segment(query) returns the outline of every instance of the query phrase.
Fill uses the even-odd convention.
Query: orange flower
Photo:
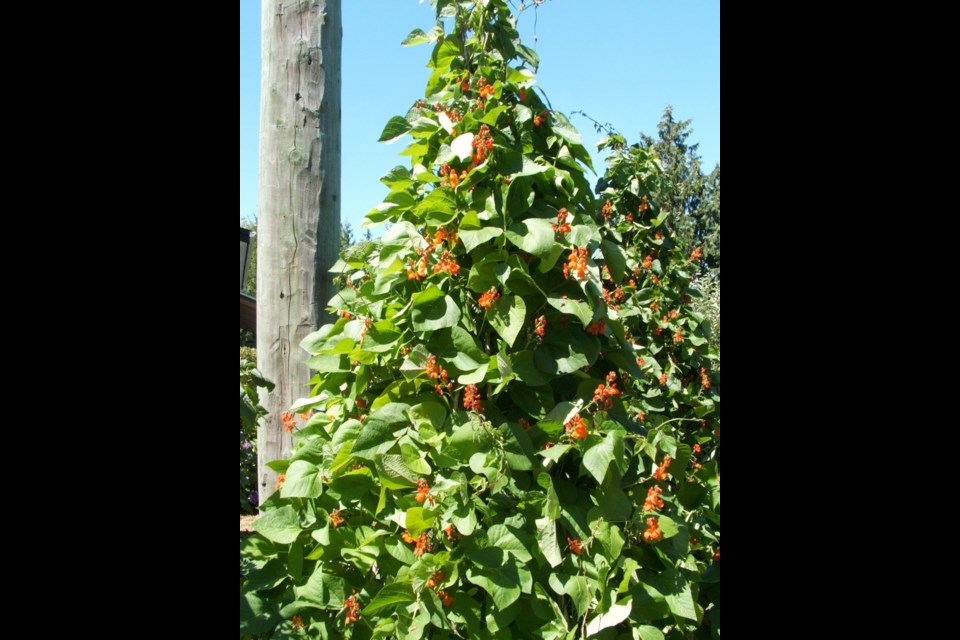
[[[345,623],[348,625],[357,621],[360,616],[360,608],[355,595],[351,595],[346,599],[342,608],[347,610]]]
[[[701,385],[705,390],[709,389],[711,385],[710,381],[709,376],[706,371],[705,368],[701,368],[700,371]]]
[[[569,422],[565,424],[565,431],[575,440],[586,438],[588,434],[587,427],[580,415],[575,415]]]
[[[669,378],[667,374],[661,374],[659,377],[659,383],[662,385],[666,384]]]
[[[337,313],[345,319],[348,320],[352,317],[351,316],[350,312],[343,310],[339,310]]]
[[[644,258],[642,265],[644,269],[648,269],[652,268],[653,260],[653,256],[649,255]]]
[[[285,431],[289,433],[293,431],[295,427],[295,419],[293,414],[289,412],[284,412],[281,416],[283,423],[283,427]]]
[[[329,519],[332,525],[335,529],[345,521],[341,516],[341,509],[336,509],[329,514]]]
[[[666,479],[668,472],[666,471],[669,467],[672,461],[671,457],[668,455],[663,458],[662,463],[657,467],[653,474],[653,478],[658,481],[662,481]]]
[[[719,562],[720,560],[720,551],[719,549],[714,553],[713,558],[714,562]]]
[[[587,249],[584,247],[574,247],[571,251],[565,264],[563,270],[565,278],[569,278],[571,273],[576,273],[576,278],[582,280],[586,278],[587,262]]]
[[[478,390],[475,385],[467,385],[465,388],[463,403],[465,409],[479,413],[483,412]]]
[[[545,335],[545,332],[547,324],[547,320],[545,314],[536,319],[535,324],[535,329],[534,331],[535,335],[542,339]]]
[[[517,423],[527,431],[529,431],[532,427],[532,426],[528,421],[523,418],[519,418]]]
[[[678,328],[673,337],[674,344],[675,343],[680,343],[684,340],[683,339],[681,332]]]
[[[410,535],[408,531],[404,531],[401,535],[402,540],[406,543],[408,544],[412,544],[416,542],[416,540]]]
[[[601,215],[605,220],[609,221],[612,216],[613,205],[608,199],[605,203],[601,211]]]
[[[691,262],[701,259],[703,255],[702,248],[698,247],[692,252],[690,259]]]
[[[275,490],[280,490],[285,481],[285,474],[280,473],[282,474],[278,474],[277,479],[275,486]]]
[[[693,445],[692,449],[694,453],[701,453],[702,449],[700,444],[698,443],[697,443]]]
[[[414,555],[418,557],[423,555],[425,552],[429,551],[429,544],[428,537],[426,533],[422,533],[416,540],[416,547],[414,551]]]
[[[648,542],[656,542],[662,538],[662,534],[659,530],[658,522],[656,518],[650,517],[645,520],[648,529],[643,534],[643,539]]]
[[[431,589],[436,587],[443,583],[446,578],[442,572],[438,571],[433,574],[426,582],[426,587]]]
[[[581,542],[578,538],[572,539],[568,536],[567,538],[568,542],[568,549],[579,556],[583,550],[583,546]]]
[[[643,507],[644,511],[652,512],[665,506],[663,500],[659,497],[663,492],[662,488],[656,485],[649,488]]]
[[[443,603],[443,606],[447,607],[451,606],[454,602],[454,598],[453,598],[443,590],[438,590],[437,593],[438,597],[440,597]]]
[[[571,226],[567,220],[569,213],[566,208],[561,208],[558,212],[556,224],[551,224],[552,228],[556,232],[558,236],[571,231]]]
[[[478,302],[479,306],[485,309],[490,309],[499,299],[501,295],[495,287],[492,287],[481,296]]]
[[[435,273],[445,272],[455,277],[459,274],[460,267],[456,260],[449,251],[444,250],[438,263],[434,266],[433,271]]]
[[[432,505],[434,503],[434,499],[429,494],[430,489],[426,479],[418,479],[418,486],[416,500],[419,503],[423,503],[426,499]]]
[[[292,627],[294,631],[301,631],[304,629],[305,625],[302,617],[298,615],[293,615],[291,621]]]
[[[611,372],[606,376],[607,385],[599,384],[594,393],[593,402],[596,403],[599,409],[610,410],[613,405],[613,398],[622,394],[617,388],[615,383],[616,379],[616,372]]]
[[[454,524],[449,524],[443,531],[447,536],[451,543],[455,541],[455,537],[460,535],[456,528]]]
[[[638,366],[644,366],[645,362],[644,358],[641,357],[637,357],[636,362]]]
[[[637,420],[642,422],[645,418],[645,414],[643,411],[639,411],[636,416]]]
[[[587,333],[593,335],[603,335],[606,329],[604,319],[597,319],[589,324],[586,329]]]

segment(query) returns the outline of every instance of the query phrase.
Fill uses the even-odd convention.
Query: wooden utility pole
[[[282,428],[281,414],[297,399],[308,395],[310,374],[298,343],[326,320],[325,305],[334,294],[329,270],[337,259],[340,237],[341,73],[342,18],[340,0],[262,0],[262,67],[259,171],[257,295],[257,342],[259,370],[277,385],[262,403],[269,413],[261,422],[258,435],[258,488],[261,503],[273,493],[277,475],[264,464],[290,455],[292,439]]]

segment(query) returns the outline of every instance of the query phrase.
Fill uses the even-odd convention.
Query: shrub
[[[255,351],[241,346],[240,371],[240,513],[254,513],[259,502],[257,488],[257,420],[267,413],[259,403],[258,387],[273,388],[273,384],[263,379],[259,372],[255,367]]]
[[[668,214],[650,200],[661,174],[649,152],[613,137],[602,142],[613,149],[596,199],[583,171],[592,162],[575,128],[536,93],[532,71],[511,61],[537,66],[536,54],[519,43],[513,18],[502,0],[468,4],[437,1],[438,17],[453,17],[454,31],[412,32],[406,44],[434,43],[426,98],[388,123],[383,140],[410,134],[411,169],[397,166],[382,179],[391,191],[367,221],[392,224],[382,239],[339,263],[343,288],[330,304],[341,316],[302,341],[316,372],[312,397],[298,403],[295,411],[316,410],[297,423],[297,446],[291,458],[270,465],[283,475],[255,527],[260,534],[240,543],[248,572],[241,585],[241,634],[306,635],[323,638],[677,638],[719,635],[719,382],[702,315],[692,310],[691,257],[672,245]]]

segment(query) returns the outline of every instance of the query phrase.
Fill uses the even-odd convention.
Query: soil
[[[260,517],[257,515],[240,515],[240,532],[253,532],[252,526],[253,522]]]

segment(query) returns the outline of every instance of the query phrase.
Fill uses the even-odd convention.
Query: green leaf
[[[422,44],[430,44],[436,42],[439,37],[443,35],[443,27],[440,25],[435,25],[429,32],[425,33],[419,28],[413,30],[400,44],[406,47]]]
[[[389,144],[395,141],[411,130],[411,126],[405,118],[398,116],[394,116],[389,121],[385,127],[378,141]]]
[[[512,560],[499,568],[487,568],[479,570],[472,567],[467,570],[466,574],[469,581],[485,590],[490,596],[498,609],[505,610],[519,598],[521,593],[519,571]]]
[[[444,454],[449,455],[463,462],[467,462],[473,454],[487,448],[490,444],[490,435],[484,430],[471,421],[461,425],[455,428],[443,450]]]
[[[624,469],[623,464],[625,462],[623,432],[615,431],[603,438],[596,444],[586,451],[583,459],[584,465],[594,477],[598,483],[602,484],[611,465],[615,465],[622,473]]]
[[[412,321],[414,330],[420,332],[427,332],[455,326],[460,320],[461,312],[454,300],[444,294],[436,285],[432,285],[423,292],[413,294]]]
[[[328,491],[333,497],[341,499],[343,501],[358,500],[368,495],[376,489],[376,485],[371,470],[367,468],[363,468],[345,473],[335,478],[330,482]]]
[[[391,448],[394,440],[394,428],[382,421],[370,418],[363,425],[362,430],[354,443],[352,452],[352,456],[363,458],[372,462],[376,454],[385,452]]]
[[[557,520],[560,516],[561,509],[560,508],[559,498],[554,487],[551,476],[548,473],[542,472],[537,475],[538,484],[542,487],[547,490],[547,498],[544,504],[544,515],[551,520]]]
[[[476,229],[466,229],[461,226],[459,233],[459,237],[464,246],[466,252],[469,253],[482,244],[503,235],[503,230],[498,227],[489,226]]]
[[[538,451],[537,454],[542,456],[547,459],[557,461],[568,451],[573,447],[573,445],[565,444],[559,444],[544,450]]]
[[[385,585],[362,611],[362,615],[366,616],[370,616],[382,610],[395,607],[399,605],[405,605],[413,603],[415,600],[411,582],[397,582]]]
[[[658,524],[664,540],[670,538],[678,534],[679,530],[674,520],[662,514],[658,519]]]
[[[641,625],[638,627],[634,627],[641,640],[664,640],[665,637],[661,630],[655,627],[648,625]]]
[[[547,302],[562,313],[572,315],[580,320],[585,327],[590,324],[593,318],[594,312],[592,307],[586,302],[579,300],[551,294],[547,298]]]
[[[403,489],[416,487],[418,478],[415,472],[407,466],[402,456],[393,454],[375,456],[375,463],[381,484],[389,489]]]
[[[292,462],[285,475],[285,483],[281,486],[280,495],[284,498],[316,498],[320,496],[322,491],[322,485],[318,467],[304,460],[297,460]]]
[[[609,473],[600,490],[594,493],[599,509],[599,513],[606,520],[612,522],[621,522],[630,519],[633,509],[633,504],[620,487],[620,478],[618,473]]]
[[[551,115],[553,120],[551,126],[552,131],[569,143],[575,145],[583,145],[583,139],[577,130],[562,113],[554,111]]]
[[[497,524],[490,527],[487,532],[487,536],[491,546],[504,550],[516,557],[520,562],[528,562],[532,560],[532,556],[524,545],[505,525]]]
[[[411,536],[416,537],[432,528],[437,518],[437,514],[435,510],[427,509],[420,507],[414,507],[406,510],[406,528],[410,533]]]
[[[488,311],[487,316],[491,325],[504,340],[508,346],[512,346],[523,327],[526,314],[526,305],[521,297],[509,295],[504,295],[497,302],[493,308]]]
[[[618,245],[608,240],[604,240],[601,244],[600,247],[605,259],[612,278],[617,282],[621,282],[626,272],[626,267],[627,257],[622,248]]]
[[[531,178],[518,178],[513,180],[508,188],[506,203],[506,211],[514,220],[519,219],[522,214],[529,210],[533,203],[534,197],[533,191],[530,182]]]
[[[506,233],[507,238],[516,246],[526,252],[536,256],[544,256],[551,253],[555,245],[554,232],[548,219],[532,218],[510,226]]]
[[[613,560],[619,558],[625,541],[618,527],[607,522],[602,522],[599,527],[596,534],[596,538],[603,548],[604,554],[607,558]]]
[[[592,594],[585,576],[569,576],[563,587],[564,593],[569,595],[577,611],[577,617],[581,618],[589,606]]]
[[[627,619],[630,615],[632,608],[632,599],[628,597],[627,599],[612,605],[607,612],[597,615],[587,624],[586,631],[586,636],[590,637],[598,633],[604,629],[614,627]]]
[[[455,197],[449,189],[435,189],[421,202],[414,209],[414,213],[432,224],[443,225],[448,223],[456,217],[456,202]]]
[[[254,530],[273,542],[281,544],[290,544],[298,537],[301,531],[298,513],[290,505],[269,511],[252,524]]]
[[[558,544],[555,520],[544,517],[536,520],[537,534],[537,539],[541,550],[545,558],[551,567],[556,567],[562,563],[562,558]]]

